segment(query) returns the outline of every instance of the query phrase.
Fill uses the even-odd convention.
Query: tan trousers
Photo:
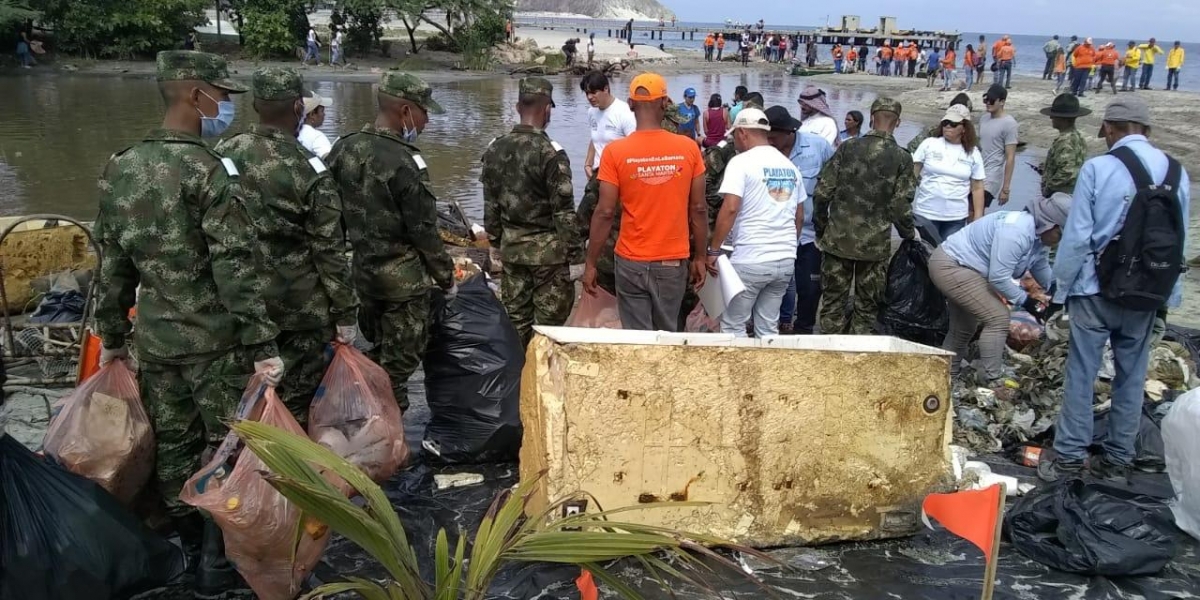
[[[969,268],[960,265],[939,247],[932,254],[928,265],[931,279],[947,299],[949,312],[949,330],[942,348],[954,352],[955,356],[952,367],[952,375],[957,375],[971,339],[982,323],[983,329],[978,342],[982,374],[989,379],[1000,377],[1003,372],[1003,354],[1009,328],[1010,312],[983,275]]]

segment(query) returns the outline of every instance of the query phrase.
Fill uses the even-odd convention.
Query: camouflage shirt
[[[518,123],[511,132],[496,139],[489,145],[482,158],[483,167],[480,179],[483,185],[485,225],[492,247],[499,249],[505,262],[527,265],[577,264],[582,262],[582,245],[575,208],[569,159],[560,145],[551,141],[543,130]]]
[[[846,259],[867,261],[886,260],[891,254],[890,234],[893,223],[903,237],[912,237],[915,231],[911,209],[916,187],[916,181],[911,154],[897,145],[891,133],[872,131],[863,137],[850,139],[842,143],[822,170],[815,192],[813,221],[818,245],[821,250]]]
[[[704,149],[703,158],[705,165],[705,195],[708,211],[708,224],[710,233],[715,227],[715,222],[723,202],[723,197],[719,191],[727,164],[736,154],[735,144],[730,140],[726,139],[711,147]]]
[[[1077,129],[1073,128],[1067,131],[1060,132],[1051,145],[1043,164],[1041,190],[1043,197],[1048,197],[1057,192],[1061,192],[1069,194],[1073,193],[1078,174],[1088,155],[1087,142]]]
[[[295,137],[273,127],[253,124],[247,132],[225,140],[217,146],[218,152],[234,161],[241,174],[240,181],[247,209],[258,228],[260,245],[271,278],[265,294],[270,316],[282,330],[296,331],[328,328],[331,324],[352,325],[356,320],[355,301],[346,258],[340,198],[337,186],[322,161],[299,144]]]
[[[353,261],[355,286],[359,295],[384,300],[404,300],[426,293],[433,282],[446,289],[453,285],[454,267],[438,233],[436,199],[428,185],[429,178],[425,162],[416,147],[404,141],[397,132],[370,124],[359,131],[344,137],[336,143],[327,158],[329,167],[341,189],[345,220],[354,251]]]
[[[587,182],[578,210],[578,220],[582,241],[587,242],[590,238],[590,227],[595,211],[598,206],[600,182],[597,177],[593,177]],[[614,214],[610,234],[599,259],[597,263],[597,270],[601,273],[615,273],[615,247],[620,231],[622,212],[619,197],[614,209]]]
[[[273,341],[279,331],[269,317],[262,296],[266,281],[254,240],[253,227],[242,201],[236,168],[194,135],[160,129],[151,132],[139,143],[111,157],[101,178],[99,207],[94,232],[103,253],[96,313],[97,329],[106,346],[114,348],[124,344],[131,329],[128,313],[135,303],[135,289],[140,285],[135,342],[138,355],[145,360],[176,364],[200,362],[239,345],[254,348],[256,360],[278,354]]]

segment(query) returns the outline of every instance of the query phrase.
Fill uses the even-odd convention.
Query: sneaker
[[[1119,464],[1113,461],[1105,454],[1092,458],[1089,464],[1088,470],[1091,475],[1097,479],[1115,482],[1124,484],[1128,484],[1132,468],[1131,466]]]
[[[1037,476],[1043,481],[1053,483],[1063,479],[1081,476],[1085,463],[1081,460],[1067,460],[1059,457],[1051,451],[1043,452],[1043,454],[1037,468]]]

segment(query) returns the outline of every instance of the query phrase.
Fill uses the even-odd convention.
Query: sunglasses
[[[984,104],[989,105],[995,104],[997,101],[996,99],[985,96],[983,99]]]
[[[957,128],[962,127],[963,123],[962,122],[942,121],[941,124],[942,128],[948,127]]]

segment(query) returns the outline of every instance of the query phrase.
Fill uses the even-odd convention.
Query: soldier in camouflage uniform
[[[483,155],[481,179],[484,193],[485,226],[492,246],[501,252],[503,266],[502,297],[509,316],[525,344],[532,338],[534,324],[561,326],[570,315],[574,300],[574,286],[569,266],[582,264],[583,256],[574,202],[570,163],[565,150],[545,133],[554,104],[551,83],[541,77],[521,79],[517,107],[521,120],[511,132],[493,140]]]
[[[220,530],[178,499],[183,485],[201,466],[201,453],[222,441],[251,374],[257,371],[276,383],[284,366],[273,341],[279,330],[270,319],[261,294],[266,280],[254,244],[254,229],[245,210],[236,166],[213,151],[201,138],[219,135],[234,118],[229,95],[246,89],[229,80],[225,60],[215,55],[189,51],[159,52],[156,76],[167,107],[162,126],[110,159],[100,180],[99,210],[93,231],[103,253],[96,310],[97,329],[103,341],[101,364],[127,356],[126,343],[133,328],[129,316],[139,284],[137,332],[133,335],[139,361],[139,387],[156,435],[155,483],[191,560],[204,548],[195,579],[197,595],[218,593],[237,583],[236,573],[224,558]]]
[[[917,184],[911,154],[896,144],[893,133],[899,122],[901,104],[893,99],[880,97],[871,106],[871,132],[865,136],[844,141],[822,170],[815,193],[813,222],[818,246],[822,251],[822,294],[820,312],[821,334],[871,334],[885,293],[887,261],[890,255],[890,234],[893,223],[904,239],[914,239],[915,232],[911,206]],[[853,288],[854,304],[848,319],[844,308]]]
[[[1078,174],[1088,155],[1087,143],[1082,135],[1075,127],[1076,118],[1091,114],[1090,109],[1080,107],[1078,99],[1073,94],[1062,94],[1054,99],[1052,106],[1041,110],[1042,114],[1050,117],[1053,126],[1059,133],[1051,145],[1044,162],[1039,170],[1042,176],[1041,187],[1042,196],[1048,198],[1056,192],[1073,194]]]
[[[376,352],[380,365],[389,373],[397,401],[403,411],[408,409],[407,381],[418,367],[429,339],[431,296],[435,283],[450,299],[457,293],[453,263],[438,233],[436,199],[428,185],[429,177],[425,162],[414,143],[429,121],[428,113],[443,114],[443,109],[433,98],[429,85],[414,75],[389,71],[381,77],[377,98],[379,107],[375,123],[364,126],[361,130],[341,138],[328,155],[328,166],[341,189],[344,217],[354,250],[353,277],[360,304],[359,324],[364,337],[377,345]]]
[[[346,259],[340,198],[337,185],[321,160],[298,143],[295,134],[303,114],[303,84],[300,75],[292,68],[267,68],[255,72],[252,79],[254,107],[261,120],[248,131],[219,143],[216,150],[233,161],[241,173],[241,183],[248,212],[257,225],[269,281],[265,294],[270,316],[282,331],[276,341],[288,370],[278,388],[280,398],[303,427],[307,423],[308,409],[327,367],[325,348],[330,339],[349,344],[355,337],[356,305]]]
[[[708,207],[709,232],[715,227],[715,221],[723,202],[723,196],[718,192],[724,176],[725,169],[728,163],[736,154],[736,150],[731,139],[727,138],[704,150],[702,155],[705,163],[706,191],[706,200]]]

